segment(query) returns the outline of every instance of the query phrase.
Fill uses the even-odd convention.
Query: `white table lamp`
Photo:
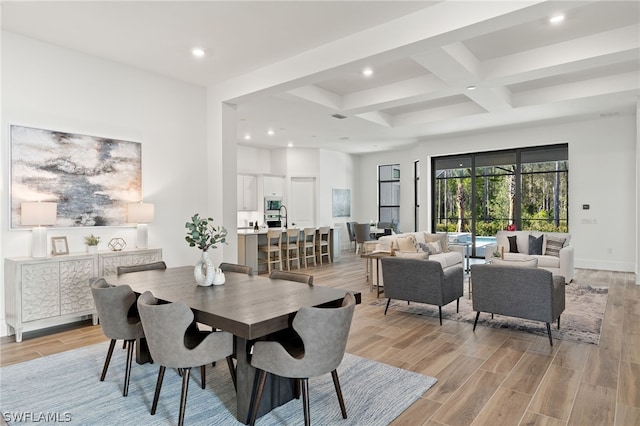
[[[133,203],[128,205],[128,223],[137,223],[137,233],[136,248],[148,248],[148,233],[147,224],[153,222],[154,218],[154,204],[140,202],[142,203]]]
[[[47,229],[42,226],[51,225],[55,225],[57,214],[57,203],[51,202],[26,202],[21,204],[21,224],[35,226],[32,230],[32,257],[37,258],[42,258],[47,257]]]

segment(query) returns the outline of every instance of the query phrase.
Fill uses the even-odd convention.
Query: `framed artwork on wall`
[[[10,125],[11,153],[11,229],[26,228],[20,224],[20,207],[22,202],[37,201],[51,201],[57,203],[57,217],[55,227],[121,226],[127,224],[127,204],[142,200],[141,143],[71,133]]]
[[[332,217],[351,217],[350,206],[350,189],[335,189],[335,187],[332,191]]]

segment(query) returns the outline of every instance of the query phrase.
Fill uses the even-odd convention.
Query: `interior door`
[[[316,185],[315,178],[303,177],[291,177],[290,195],[288,213],[289,217],[287,221],[290,226],[294,226],[300,228],[316,226],[315,214],[316,208],[316,202],[315,187]]]

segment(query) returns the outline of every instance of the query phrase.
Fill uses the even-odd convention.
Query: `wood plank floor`
[[[599,285],[610,287],[599,346],[556,340],[550,347],[547,336],[536,336],[522,332],[480,327],[474,333],[470,324],[445,320],[441,327],[437,320],[396,311],[384,317],[382,307],[368,305],[376,297],[370,290],[364,272],[364,261],[352,252],[342,252],[335,263],[310,268],[315,284],[362,291],[363,301],[356,309],[347,351],[371,359],[436,377],[439,382],[394,421],[393,425],[616,425],[640,425],[640,286],[635,285],[635,274],[589,270],[576,270],[576,281],[597,281]],[[25,333],[23,342],[16,344],[12,336],[0,339],[0,367],[106,340],[99,326],[92,326],[89,322],[48,331]]]

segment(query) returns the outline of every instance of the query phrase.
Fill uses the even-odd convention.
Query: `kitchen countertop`
[[[303,230],[303,228],[292,227],[290,228],[286,228],[280,227],[282,228],[262,228],[261,227],[259,231],[254,231],[253,229],[243,228],[238,228],[237,233],[238,236],[245,235],[257,235],[266,234],[268,230],[280,230],[284,232],[288,229],[298,229]],[[333,226],[329,228],[333,229]],[[318,227],[315,228],[318,229]]]

